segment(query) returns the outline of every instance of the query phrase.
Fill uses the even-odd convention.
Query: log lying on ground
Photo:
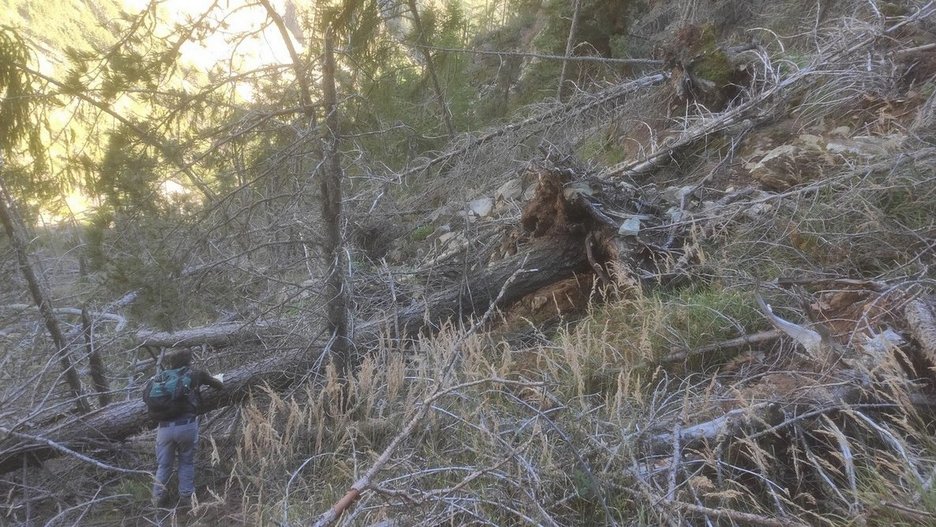
[[[123,330],[127,324],[127,320],[120,315],[106,312],[89,312],[90,316],[96,319],[101,319],[115,322],[116,324],[114,331],[119,332]],[[35,305],[23,304],[9,304],[0,306],[0,311],[39,311]],[[63,315],[82,316],[82,309],[67,307],[57,307],[53,309],[53,313],[57,315]]]
[[[473,275],[467,284],[442,291],[401,310],[400,325],[410,336],[419,331],[425,322],[428,329],[439,327],[447,318],[467,316],[474,312],[484,312],[495,298],[503,284],[518,268],[529,269],[532,263],[542,266],[539,273],[522,273],[506,290],[505,301],[516,298],[585,267],[586,259],[579,243],[553,241],[539,244],[518,255]],[[83,416],[71,418],[64,422],[45,429],[18,428],[14,431],[48,440],[72,450],[81,451],[121,441],[153,425],[146,412],[142,399],[112,404]],[[310,370],[319,358],[319,354],[294,351],[255,362],[225,373],[225,388],[220,391],[205,389],[202,410],[206,412],[242,401],[257,385],[265,384],[277,389],[287,386]],[[24,462],[32,463],[61,455],[61,451],[43,443],[34,443],[9,437],[0,442],[0,474],[21,468]],[[375,338],[379,330],[357,342],[360,348],[369,349],[377,344]],[[369,327],[378,328],[379,323],[370,323]]]
[[[123,440],[155,424],[149,419],[142,399],[114,403],[85,415],[72,417],[46,429],[32,429],[20,427],[15,430],[32,436],[40,437],[72,450],[80,451],[104,446],[108,443]],[[218,391],[204,389],[202,411],[206,412],[243,400],[253,387],[263,384],[276,388],[285,386],[292,382],[297,372],[301,375],[316,357],[294,351],[255,362],[225,373],[225,389]],[[22,467],[24,462],[33,463],[58,456],[62,453],[46,444],[37,444],[6,437],[0,444],[0,473],[6,473]]]
[[[173,332],[159,332],[142,330],[137,333],[137,343],[142,346],[179,347],[206,345],[218,347],[255,342],[259,342],[275,333],[275,328],[265,324],[246,324],[238,322],[231,322]]]
[[[356,341],[375,342],[380,330],[399,331],[398,338],[413,338],[421,331],[435,333],[445,321],[462,321],[473,315],[480,316],[487,310],[503,288],[501,305],[506,306],[526,295],[580,272],[588,272],[585,247],[580,239],[569,237],[553,237],[547,242],[535,244],[524,249],[513,257],[494,263],[488,268],[474,271],[459,285],[436,292],[403,308],[395,315],[396,319],[372,321],[360,325],[356,331]],[[510,283],[505,284],[518,270],[519,272]]]

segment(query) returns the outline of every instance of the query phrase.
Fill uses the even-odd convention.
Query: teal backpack
[[[188,367],[164,370],[148,381],[143,390],[143,398],[150,416],[154,419],[160,421],[169,420],[179,416],[192,408],[190,400],[193,382],[191,371]]]

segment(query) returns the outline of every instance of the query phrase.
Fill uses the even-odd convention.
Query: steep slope
[[[884,14],[884,5],[833,3],[837,10],[819,12],[820,28],[804,37],[738,44],[753,16],[726,22],[704,6],[739,7],[739,2],[648,3],[648,14],[667,17],[665,70],[538,108],[507,126],[460,139],[437,157],[414,161],[412,169],[360,191],[352,203],[361,236],[353,250],[362,362],[356,376],[344,386],[298,329],[307,319],[281,319],[300,342],[289,343],[297,358],[269,356],[230,372],[235,386],[210,404],[242,403],[209,417],[210,461],[205,462],[194,523],[304,523],[333,506],[353,483],[347,523],[409,525],[475,522],[502,525],[927,524],[934,516],[932,478],[936,460],[929,427],[933,405],[934,183],[933,5],[910,2]],[[89,450],[121,466],[146,469],[148,441],[138,401],[103,409],[96,416],[34,427],[2,444],[8,468],[22,468],[23,452],[62,455],[57,446]],[[108,499],[125,504],[144,522],[147,478],[123,475],[119,484],[100,483]],[[68,489],[102,523],[112,516],[85,489]],[[109,478],[69,459],[46,461],[94,482]],[[29,496],[19,495],[9,514],[23,519]],[[261,353],[283,345],[284,340],[261,340]],[[40,488],[61,486],[36,470]],[[805,3],[781,3],[786,14]],[[244,352],[226,345],[213,353]],[[119,452],[105,441],[125,441]]]

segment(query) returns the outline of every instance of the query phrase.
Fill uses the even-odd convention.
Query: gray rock
[[[523,194],[523,189],[521,180],[519,178],[515,178],[508,181],[499,187],[495,193],[495,201],[510,201],[519,199]]]
[[[566,200],[570,199],[576,195],[593,196],[597,193],[589,182],[585,181],[576,181],[567,185],[563,190],[563,194]]]

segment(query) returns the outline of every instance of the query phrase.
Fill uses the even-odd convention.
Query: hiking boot
[[[180,512],[185,512],[191,510],[193,506],[193,495],[188,495],[186,496],[180,496],[176,508],[176,510]]]
[[[161,508],[168,508],[171,498],[167,493],[159,495],[153,495],[151,502],[153,507],[158,509]]]

